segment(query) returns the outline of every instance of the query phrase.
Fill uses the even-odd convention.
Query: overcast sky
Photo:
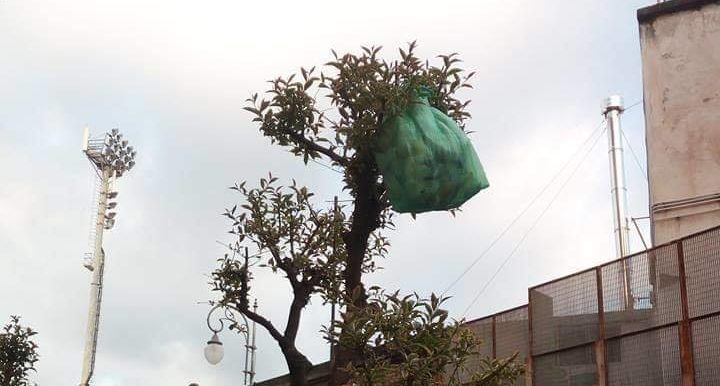
[[[341,53],[367,45],[384,45],[387,58],[397,57],[396,47],[417,39],[421,57],[459,51],[466,69],[478,71],[470,97],[472,139],[492,185],[472,199],[455,219],[445,213],[398,217],[390,256],[367,282],[425,295],[443,290],[481,253],[553,176],[601,122],[601,99],[616,92],[630,105],[643,98],[636,9],[655,2],[650,0],[611,1],[581,0],[398,2],[262,1],[68,1],[0,0],[0,321],[15,313],[37,330],[41,357],[35,379],[40,385],[71,385],[79,382],[91,274],[81,266],[89,234],[93,181],[88,162],[80,150],[81,129],[87,124],[96,135],[117,126],[138,150],[137,166],[116,185],[120,192],[116,227],[106,235],[107,266],[95,381],[97,385],[186,385],[193,380],[203,386],[240,384],[243,358],[241,337],[223,333],[227,357],[216,367],[206,363],[201,352],[210,334],[204,322],[208,306],[200,303],[214,297],[206,282],[223,250],[216,241],[227,241],[227,223],[219,214],[238,198],[225,188],[240,180],[255,181],[269,171],[286,181],[293,177],[317,192],[318,204],[340,193],[340,175],[315,164],[307,166],[260,135],[241,106],[251,93],[266,90],[265,80],[328,61],[331,47]],[[465,316],[473,318],[526,303],[528,287],[614,258],[606,137],[602,137],[539,223]],[[458,318],[544,209],[571,170],[567,171],[449,294],[451,315]],[[315,364],[327,359],[328,350],[318,332],[330,313],[316,301],[304,316],[299,344]],[[289,296],[286,284],[263,273],[256,284],[261,311],[282,326]],[[257,370],[260,381],[286,371],[280,351],[266,333],[259,332]],[[647,185],[639,167],[627,156],[631,216],[647,214]],[[644,166],[644,126],[641,105],[626,112],[622,121],[631,144]]]

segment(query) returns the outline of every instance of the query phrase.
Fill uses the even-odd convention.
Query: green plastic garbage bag
[[[457,208],[481,190],[489,186],[485,173],[470,140],[451,118],[437,109],[429,105],[426,94],[421,90],[415,100],[396,116],[386,119],[373,147],[376,162],[383,177],[389,200],[394,210],[403,213],[419,213],[437,210],[445,210]]]

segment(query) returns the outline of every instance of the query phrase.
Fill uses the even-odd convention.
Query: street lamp
[[[93,251],[85,255],[84,267],[93,272],[90,297],[86,336],[83,359],[83,365],[80,386],[89,386],[93,374],[96,353],[102,294],[105,254],[102,243],[104,230],[111,230],[115,224],[117,213],[108,211],[117,207],[117,201],[108,202],[117,197],[118,193],[111,190],[111,183],[133,168],[136,152],[129,147],[116,128],[98,138],[91,138],[87,127],[83,134],[82,150],[90,161],[99,179],[100,189],[95,192],[97,200],[97,210],[93,216],[94,227],[91,231],[90,237]]]
[[[244,381],[243,385],[249,386],[254,385],[255,367],[255,355],[256,351],[255,340],[256,333],[254,320],[251,326],[243,313],[238,309],[229,305],[216,304],[209,312],[207,316],[207,325],[213,334],[204,349],[204,355],[209,364],[216,365],[224,358],[224,352],[223,343],[219,340],[218,333],[223,330],[225,322],[229,322],[229,328],[235,328],[245,337],[245,361],[243,373],[244,375]],[[219,324],[219,328],[214,328],[211,322],[211,317],[216,310],[222,310],[225,314],[217,318]],[[253,312],[257,311],[257,300],[255,300],[253,306]],[[237,321],[236,314],[241,316],[241,321]]]
[[[224,356],[224,352],[223,343],[219,339],[217,333],[213,333],[212,337],[207,343],[207,345],[204,350],[204,355],[206,359],[209,363],[213,365],[218,364],[222,360]]]

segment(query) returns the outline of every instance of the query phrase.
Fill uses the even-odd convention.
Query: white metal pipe
[[[252,326],[252,337],[251,341],[252,349],[251,354],[250,377],[250,386],[254,386],[256,358],[256,353],[257,349],[256,344],[256,323],[253,319]],[[253,312],[257,314],[257,309],[258,307],[256,298],[253,305]]]
[[[614,228],[616,251],[618,259],[629,254],[629,225],[627,213],[627,190],[625,182],[624,158],[622,140],[620,117],[623,111],[623,105],[622,98],[618,96],[612,96],[606,99],[603,112],[607,121],[608,145],[608,152],[610,164],[611,190],[613,209]]]
[[[88,386],[93,375],[98,334],[98,330],[102,295],[102,290],[105,256],[102,246],[103,235],[111,175],[112,172],[110,167],[104,167],[101,176],[101,185],[100,196],[98,202],[95,230],[93,265],[94,267],[90,293],[90,298],[83,361],[82,373],[80,386]]]
[[[627,193],[621,130],[620,116],[624,110],[623,101],[620,96],[615,95],[605,99],[603,106],[603,114],[606,118],[608,138],[608,152],[610,168],[611,191],[614,227],[614,235],[616,250],[616,258],[627,256],[630,252],[629,241],[629,222],[627,212]],[[625,289],[625,299],[626,307],[631,307],[633,303],[630,288],[630,274],[629,269],[623,260],[623,275],[622,279]]]

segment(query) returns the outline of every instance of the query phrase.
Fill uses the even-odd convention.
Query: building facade
[[[655,246],[720,224],[720,2],[716,0],[673,0],[638,10],[642,59],[650,206],[653,241]]]

